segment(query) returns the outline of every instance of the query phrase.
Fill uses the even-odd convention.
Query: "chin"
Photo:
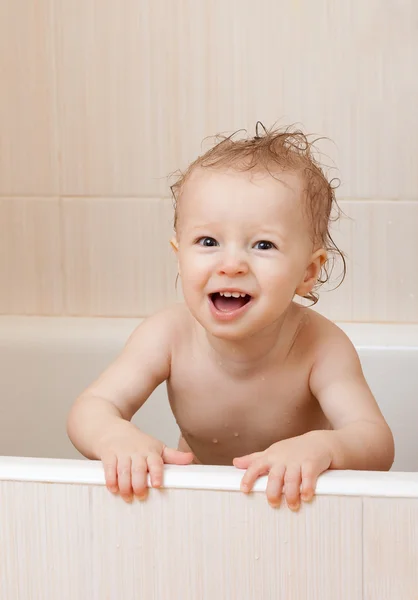
[[[207,331],[214,337],[218,339],[226,341],[237,342],[242,341],[251,336],[247,333],[238,331],[225,331],[225,329],[219,328],[215,328],[209,329],[208,327]]]
[[[207,332],[214,337],[221,340],[237,342],[246,340],[256,334],[258,330],[257,327],[242,323],[227,324],[211,323],[206,323],[204,326]]]

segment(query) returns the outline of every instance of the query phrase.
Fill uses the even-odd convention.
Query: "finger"
[[[262,456],[263,452],[257,452],[251,454],[239,457],[234,458],[233,461],[233,465],[237,468],[242,469],[246,469],[256,460]]]
[[[291,510],[297,511],[300,506],[300,494],[301,474],[301,470],[299,465],[295,466],[291,466],[287,467],[284,478],[286,502]]]
[[[131,471],[131,459],[128,455],[128,457],[124,457],[118,458],[117,468],[118,486],[120,493],[121,497],[127,502],[132,502],[132,494]]]
[[[139,498],[144,499],[147,494],[147,462],[145,457],[139,454],[134,454],[132,457],[132,465],[131,469],[132,477],[132,486],[134,494]]]
[[[314,495],[317,481],[319,474],[311,461],[307,461],[302,464],[301,475],[302,473],[302,484],[301,497],[303,501],[307,502],[311,501]]]
[[[148,455],[147,460],[148,470],[150,474],[151,484],[154,487],[159,487],[162,485],[163,473],[163,467],[164,465],[162,457],[159,454],[155,453]]]
[[[269,473],[266,491],[267,499],[270,505],[277,508],[280,504],[284,483],[285,466],[281,466],[279,467],[273,467]]]
[[[194,457],[193,452],[184,452],[171,448],[165,447],[163,451],[162,456],[164,463],[168,464],[172,464],[185,465],[189,464],[193,461]]]
[[[117,493],[118,489],[117,470],[117,459],[116,454],[110,453],[102,456],[102,462],[104,470],[106,486],[109,491],[113,493]]]
[[[266,474],[269,470],[269,466],[265,459],[258,459],[250,465],[243,477],[241,483],[241,491],[248,493],[252,488],[255,482],[259,476]]]

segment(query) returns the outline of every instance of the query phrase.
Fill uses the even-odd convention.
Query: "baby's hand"
[[[263,452],[258,452],[234,459],[233,463],[236,468],[247,469],[241,483],[241,490],[247,493],[251,490],[257,478],[268,473],[268,480],[266,493],[269,504],[274,507],[279,506],[283,489],[289,509],[297,511],[300,506],[300,500],[310,501],[313,497],[318,476],[330,467],[332,460],[331,452],[327,443],[326,432],[314,431],[304,435],[275,443]]]
[[[147,474],[149,471],[152,487],[159,488],[162,484],[164,462],[170,464],[187,465],[193,461],[193,454],[180,451],[166,447],[162,442],[142,432],[130,422],[125,421],[114,426],[100,441],[98,453],[103,464],[107,489],[113,493],[120,492],[121,497],[127,502],[131,502],[134,495],[141,499],[145,499],[147,492]]]

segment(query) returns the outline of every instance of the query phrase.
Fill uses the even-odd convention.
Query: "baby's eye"
[[[269,241],[264,240],[260,240],[262,241],[258,241],[255,245],[255,248],[261,250],[269,250],[275,248],[276,248],[275,244]]]
[[[214,238],[206,236],[206,237],[199,238],[197,241],[198,244],[205,247],[213,247],[218,245],[218,243]]]

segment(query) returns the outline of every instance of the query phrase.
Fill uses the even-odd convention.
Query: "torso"
[[[328,423],[317,401],[309,390],[309,378],[313,357],[307,340],[310,336],[311,318],[316,319],[315,313],[301,309],[313,316],[299,321],[303,325],[295,328],[295,335],[288,353],[276,361],[268,361],[259,368],[251,369],[235,369],[218,358],[196,329],[191,317],[184,312],[183,335],[173,349],[170,376],[166,384],[171,407],[181,432],[179,449],[193,451],[197,463],[230,465],[235,457],[264,450],[274,443],[312,430],[330,428]]]

